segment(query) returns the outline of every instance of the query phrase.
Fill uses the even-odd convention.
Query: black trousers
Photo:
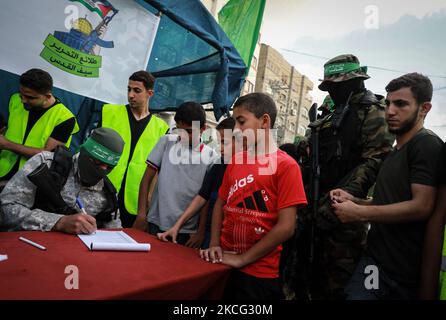
[[[233,270],[227,283],[222,300],[277,300],[284,299],[284,296],[281,287],[279,278],[259,278],[249,275],[238,270]]]

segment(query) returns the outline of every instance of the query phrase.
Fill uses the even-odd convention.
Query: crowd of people
[[[214,150],[200,138],[206,127],[206,113],[201,104],[191,101],[182,103],[176,110],[174,129],[150,111],[150,99],[154,94],[154,78],[148,71],[136,71],[128,80],[128,105],[103,104],[100,122],[74,154],[69,149],[72,136],[80,130],[75,117],[52,92],[52,77],[42,69],[31,69],[20,76],[18,92],[10,97],[8,118],[0,129],[0,229],[4,232],[22,230],[58,231],[73,234],[89,234],[100,228],[135,228],[156,236],[161,241],[169,241],[196,249],[203,260],[210,263],[221,263],[234,267],[223,294],[225,299],[319,299],[377,300],[446,298],[446,290],[442,252],[446,208],[445,171],[446,150],[443,141],[433,132],[424,127],[424,121],[430,110],[433,91],[430,79],[420,73],[411,73],[392,80],[385,86],[386,98],[366,89],[367,70],[354,55],[346,54],[331,59],[324,66],[324,78],[318,88],[328,93],[318,115],[310,124],[307,136],[296,143],[277,146],[274,132],[277,109],[273,99],[265,93],[252,93],[239,97],[232,107],[232,115],[220,121],[216,129],[220,150]]]

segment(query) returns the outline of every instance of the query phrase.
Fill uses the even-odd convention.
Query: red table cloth
[[[168,242],[159,241],[156,237],[135,229],[122,229],[139,243],[151,243],[150,252],[108,252],[90,251],[77,236],[54,232],[25,231],[21,232],[0,232],[0,254],[8,254],[8,260],[0,262],[0,299],[159,299],[164,300],[193,299],[220,299],[231,268],[220,264],[212,264],[201,260],[196,250]],[[71,265],[78,268],[79,289],[67,289],[65,285],[67,277],[73,276],[72,271],[66,273],[66,268]],[[19,240],[20,235],[46,247],[45,252]]]

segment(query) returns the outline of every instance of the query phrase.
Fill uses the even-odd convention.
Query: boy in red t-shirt
[[[239,98],[234,105],[233,117],[236,121],[235,133],[239,132],[243,139],[246,151],[235,155],[226,170],[213,213],[210,248],[206,250],[201,250],[200,254],[203,259],[215,263],[223,263],[239,269],[233,271],[226,287],[224,298],[237,299],[278,299],[283,297],[279,280],[279,267],[281,243],[291,237],[295,229],[297,209],[307,204],[299,167],[295,160],[276,147],[271,131],[278,111],[274,102],[268,95],[261,93],[252,93]]]

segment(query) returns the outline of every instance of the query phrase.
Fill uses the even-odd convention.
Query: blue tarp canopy
[[[161,19],[151,56],[148,68],[157,78],[156,93],[151,102],[151,110],[162,110],[177,106],[182,102],[189,100],[198,101],[202,103],[213,103],[215,115],[217,119],[228,110],[239,94],[243,83],[246,67],[242,59],[224,32],[200,1],[168,0],[147,1],[148,9],[154,13],[161,12]]]
[[[160,22],[147,68],[157,79],[155,86],[155,94],[149,103],[151,112],[174,111],[183,101],[196,101],[203,104],[212,103],[215,116],[218,119],[229,110],[235,100],[239,96],[244,80],[246,67],[242,59],[224,32],[209,12],[199,0],[135,0],[148,10],[161,17]],[[81,130],[73,139],[72,148],[75,149],[83,140],[86,135],[100,116],[102,106],[105,102],[78,95],[55,87],[53,92],[77,117]],[[9,97],[18,90],[18,75],[10,73],[0,69],[0,113],[3,118],[7,119]]]

